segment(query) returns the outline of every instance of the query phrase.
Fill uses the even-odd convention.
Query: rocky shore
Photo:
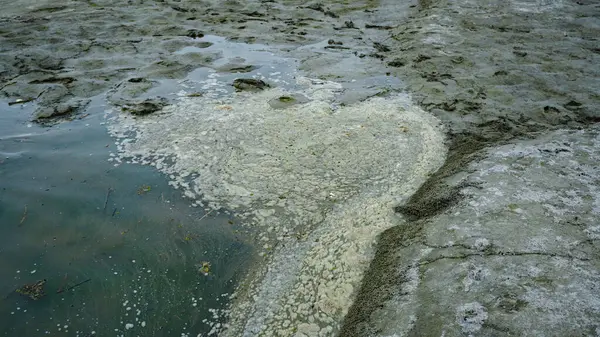
[[[345,336],[600,336],[600,171],[597,164],[600,148],[600,44],[600,4],[591,0],[485,0],[418,0],[407,2],[383,0],[308,2],[298,0],[240,1],[62,1],[4,1],[0,18],[0,96],[15,105],[33,101],[38,107],[31,119],[48,126],[73,118],[82,118],[89,98],[102,94],[117,111],[142,117],[177,103],[175,97],[153,91],[179,82],[200,66],[221,74],[242,76],[261,68],[211,49],[210,35],[245,44],[263,44],[282,57],[296,60],[301,75],[344,84],[332,103],[351,107],[374,96],[386,97],[407,91],[416,105],[442,122],[446,135],[447,159],[410,198],[392,208],[400,222],[379,235],[372,261],[351,296],[353,303],[335,330],[287,330],[278,335]],[[400,84],[392,85],[369,84],[372,78],[398,79]],[[253,331],[238,327],[240,334],[251,336]],[[193,52],[179,53],[185,47],[193,47]],[[359,89],[351,89],[354,82],[362,83]]]

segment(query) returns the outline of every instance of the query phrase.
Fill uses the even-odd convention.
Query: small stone
[[[160,110],[168,105],[168,99],[161,97],[156,98],[152,98],[137,102],[134,102],[126,104],[122,107],[123,111],[127,111],[133,115],[140,116],[147,115]]]
[[[197,38],[201,38],[205,35],[197,30],[189,30],[186,35],[187,36],[195,39]]]
[[[69,101],[52,106],[42,106],[37,109],[34,115],[34,121],[41,124],[48,125],[52,125],[57,123],[62,120],[66,120],[77,114],[81,111],[86,108],[90,101],[89,99],[71,99]]]
[[[270,87],[270,85],[265,82],[261,80],[246,78],[240,78],[234,80],[233,85],[236,89],[238,91],[258,91],[263,90]]]
[[[401,59],[398,58],[393,60],[388,63],[388,66],[393,67],[402,67],[407,63]]]
[[[379,52],[388,52],[392,50],[388,47],[388,46],[378,42],[375,42],[373,45],[374,48]]]

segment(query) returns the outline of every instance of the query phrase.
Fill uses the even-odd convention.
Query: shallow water
[[[33,106],[29,104],[8,106],[8,102],[0,102],[0,259],[0,267],[4,274],[0,282],[0,290],[4,296],[0,304],[0,315],[5,318],[0,324],[0,333],[7,336],[22,335],[32,336],[44,334],[78,336],[117,334],[134,335],[194,335],[208,333],[219,321],[238,280],[253,263],[253,249],[236,219],[221,212],[208,212],[196,207],[168,184],[168,179],[152,167],[117,163],[112,156],[115,151],[114,140],[107,135],[104,97],[98,96],[80,118],[47,129],[30,122]],[[214,44],[206,48],[185,48],[179,53],[208,52],[220,55],[215,67],[250,63],[258,67],[249,76],[272,75],[282,68],[289,69],[294,60],[275,57],[260,45],[243,45],[231,43],[220,37],[206,36],[205,40]],[[183,80],[162,80],[143,95],[148,97],[159,95],[174,99],[181,90],[194,92],[203,89],[197,84],[216,71],[199,67]],[[18,293],[15,289],[45,279],[45,297],[35,301]],[[204,262],[210,262],[210,272],[207,276],[199,270]],[[231,81],[240,74],[222,73],[220,77]],[[289,82],[291,74],[274,75],[283,82]],[[234,90],[230,87],[222,87],[223,94]]]
[[[134,335],[178,335],[189,332],[196,334],[209,331],[211,327],[201,321],[214,315],[208,309],[223,309],[227,298],[223,294],[231,293],[235,282],[251,259],[252,249],[236,231],[238,226],[227,215],[205,214],[181,197],[179,192],[167,185],[167,179],[149,167],[126,164],[115,166],[107,160],[114,146],[103,125],[103,107],[100,99],[95,99],[88,111],[88,117],[51,128],[44,128],[28,123],[31,107],[0,105],[0,244],[0,268],[3,274],[0,285],[3,298],[0,302],[0,334],[7,336],[66,335],[75,336],[119,334]],[[46,278],[45,296],[37,301],[14,292],[17,288]],[[197,270],[203,261],[211,262],[210,274],[206,276]],[[130,322],[134,328],[125,329]]]
[[[7,102],[0,103],[0,245],[0,267],[5,276],[0,282],[0,289],[5,295],[0,304],[0,315],[11,318],[0,322],[0,333],[6,336],[21,335],[33,336],[46,334],[75,336],[104,335],[188,335],[206,334],[226,318],[227,303],[239,280],[258,262],[253,242],[255,235],[247,233],[249,228],[228,212],[203,210],[199,200],[192,202],[167,183],[169,178],[149,166],[120,163],[114,141],[106,132],[107,119],[105,97],[101,95],[93,99],[89,108],[74,120],[46,128],[29,122],[34,107],[30,104],[8,106]],[[230,83],[237,77],[265,78],[271,85],[291,90],[297,88],[298,60],[276,56],[267,46],[233,43],[216,36],[206,36],[202,39],[213,44],[205,48],[185,47],[175,54],[211,53],[217,56],[210,68],[198,68],[181,80],[161,80],[136,98],[163,96],[173,101],[189,93],[203,92],[218,99],[233,93]],[[382,75],[343,83],[343,93],[334,104],[350,104],[376,94],[383,88],[398,90],[403,84],[396,79]],[[45,279],[45,297],[35,301],[15,292],[17,288]],[[210,262],[210,273],[206,276],[199,270],[203,262]],[[241,74],[230,69],[251,66],[248,72]]]

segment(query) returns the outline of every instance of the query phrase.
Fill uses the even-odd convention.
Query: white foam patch
[[[240,336],[329,336],[337,331],[372,256],[376,235],[400,222],[392,208],[410,196],[427,177],[443,163],[446,152],[442,131],[437,120],[412,104],[409,97],[375,98],[347,107],[337,107],[333,102],[342,85],[332,82],[298,78],[299,91],[291,93],[278,88],[256,93],[241,93],[219,98],[210,93],[198,98],[186,99],[160,113],[136,119],[123,114],[116,114],[109,130],[118,140],[119,156],[153,165],[173,178],[172,184],[184,190],[186,196],[203,200],[212,208],[226,208],[234,211],[256,228],[257,240],[270,255],[268,266],[245,295],[237,298],[232,306],[229,328],[223,335]],[[273,109],[267,102],[292,94],[304,95],[310,101],[283,109]]]

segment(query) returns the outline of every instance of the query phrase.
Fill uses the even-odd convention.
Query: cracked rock
[[[50,126],[58,123],[61,121],[70,119],[75,115],[79,113],[86,108],[90,101],[89,99],[81,99],[75,98],[65,102],[50,106],[40,106],[34,113],[34,121],[43,125]]]
[[[156,98],[151,98],[140,101],[128,103],[122,106],[122,110],[130,113],[137,116],[142,116],[150,114],[160,110],[165,107],[169,104],[167,99],[163,97],[158,97]]]

